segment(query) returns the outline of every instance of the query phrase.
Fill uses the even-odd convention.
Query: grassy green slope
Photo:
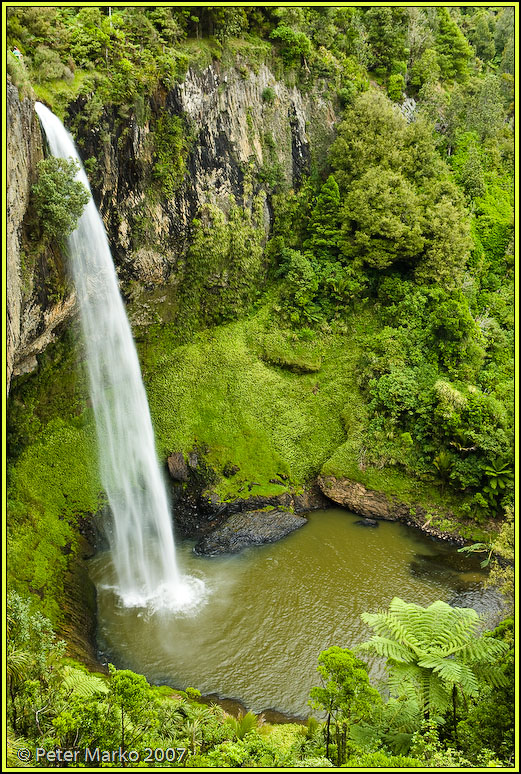
[[[88,514],[97,512],[103,499],[97,469],[97,450],[92,413],[86,406],[86,388],[70,338],[66,337],[52,346],[41,357],[38,371],[14,383],[10,397],[8,424],[8,450],[10,457],[7,473],[7,510],[8,578],[11,587],[25,594],[29,590],[40,598],[39,607],[56,625],[61,620],[64,580],[68,556],[77,550],[78,542],[77,526],[80,519]]]
[[[362,339],[367,333],[371,315],[365,311],[353,316],[352,329],[347,333],[316,334],[310,342],[274,326],[265,308],[249,318],[199,333],[190,344],[174,346],[175,329],[169,326],[155,329],[141,348],[144,376],[157,437],[158,452],[162,457],[175,450],[189,451],[196,443],[209,448],[208,460],[219,474],[227,462],[239,466],[240,472],[232,479],[223,478],[216,488],[221,497],[248,496],[248,483],[258,482],[251,492],[255,494],[281,493],[281,487],[268,482],[278,474],[288,478],[288,483],[298,486],[318,473],[324,462],[347,437],[343,416],[350,405],[354,410],[360,399],[354,377],[354,366]]]

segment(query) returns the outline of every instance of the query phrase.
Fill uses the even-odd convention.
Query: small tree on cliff
[[[79,167],[76,161],[53,157],[49,157],[40,161],[37,168],[38,172],[37,182],[32,186],[33,199],[36,211],[40,220],[44,237],[56,239],[62,241],[76,228],[77,222],[89,200],[89,193],[84,185],[76,177]]]

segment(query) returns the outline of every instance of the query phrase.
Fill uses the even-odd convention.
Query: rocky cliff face
[[[49,262],[54,259],[50,251],[39,254],[36,260],[27,250],[28,219],[30,203],[30,189],[36,178],[36,165],[43,157],[43,146],[41,130],[34,109],[34,103],[29,99],[19,100],[17,88],[8,79],[7,88],[7,263],[6,267],[7,293],[7,388],[9,392],[11,377],[33,370],[37,364],[36,357],[53,339],[60,324],[71,317],[76,299],[72,291],[56,300],[52,297],[54,289],[49,274]]]
[[[318,91],[302,94],[298,88],[278,81],[265,64],[254,70],[241,67],[225,69],[217,62],[203,70],[189,70],[184,81],[168,92],[153,93],[139,116],[135,108],[126,118],[106,107],[95,127],[87,117],[89,97],[82,97],[69,108],[69,121],[74,127],[82,158],[95,160],[95,167],[90,174],[93,190],[108,232],[118,273],[127,292],[134,280],[150,291],[168,281],[176,283],[191,235],[191,223],[203,204],[214,204],[227,214],[232,198],[253,213],[256,193],[266,192],[262,216],[266,236],[271,225],[270,196],[275,180],[296,188],[310,167],[312,151],[320,159],[331,140],[336,118],[331,102]],[[7,365],[9,386],[12,376],[33,370],[37,366],[36,356],[52,341],[62,325],[74,315],[75,295],[71,288],[59,294],[54,291],[49,265],[58,257],[41,253],[36,260],[27,247],[30,210],[30,189],[36,178],[36,164],[43,156],[42,135],[31,99],[19,100],[17,89],[8,81],[7,94],[8,131],[7,136],[8,225],[7,230]],[[154,134],[160,116],[179,116],[190,138],[184,178],[169,198],[154,187]]]
[[[203,204],[214,204],[227,213],[232,196],[238,204],[252,210],[255,195],[264,189],[268,195],[263,214],[265,234],[270,228],[269,192],[275,177],[291,186],[297,186],[310,167],[311,149],[320,157],[331,140],[336,118],[331,103],[317,92],[304,95],[296,88],[278,81],[264,64],[255,71],[237,68],[225,69],[217,62],[201,71],[190,69],[184,81],[168,92],[155,92],[140,117],[135,109],[123,124],[116,114],[104,110],[93,132],[89,117],[89,96],[83,97],[69,109],[71,123],[77,127],[77,141],[84,158],[96,159],[96,170],[92,177],[94,194],[106,225],[119,275],[124,284],[135,279],[149,287],[160,285],[175,274],[190,239],[192,221]],[[154,176],[155,151],[154,144],[159,119],[165,116],[180,116],[190,139],[184,179],[170,197],[158,196]]]

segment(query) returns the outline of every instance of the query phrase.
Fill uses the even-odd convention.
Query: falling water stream
[[[187,610],[201,603],[204,597],[204,585],[201,580],[181,575],[177,566],[169,503],[156,455],[152,425],[138,359],[125,309],[119,291],[116,273],[103,223],[91,196],[74,232],[67,239],[69,259],[77,294],[81,323],[86,350],[86,361],[98,440],[100,473],[112,516],[112,524],[109,534],[117,593],[125,606],[161,609]],[[53,156],[77,161],[81,168],[76,177],[90,191],[90,187],[72,138],[57,117],[38,101],[35,106]]]

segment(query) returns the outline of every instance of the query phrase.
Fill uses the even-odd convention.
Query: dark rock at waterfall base
[[[201,555],[212,556],[230,553],[237,553],[246,548],[276,541],[305,524],[307,520],[303,517],[290,512],[277,510],[269,510],[267,511],[249,511],[232,515],[226,522],[211,533],[200,540],[194,548],[195,553]]]
[[[198,477],[194,471],[189,476],[188,482],[181,485],[176,481],[171,487],[171,494],[175,518],[176,534],[182,537],[200,540],[206,535],[223,525],[226,520],[235,514],[272,509],[302,513],[330,507],[331,503],[315,484],[306,488],[299,493],[281,490],[279,494],[267,495],[256,495],[252,493],[245,497],[223,502],[218,495],[209,488],[205,482],[210,474],[204,472]],[[203,458],[199,456],[200,467]]]
[[[378,527],[378,523],[376,520],[368,518],[364,518],[359,520],[358,520],[354,523],[357,525],[368,527]]]
[[[182,452],[175,452],[167,457],[167,465],[170,476],[174,481],[185,482],[188,480],[188,466],[186,461]]]

